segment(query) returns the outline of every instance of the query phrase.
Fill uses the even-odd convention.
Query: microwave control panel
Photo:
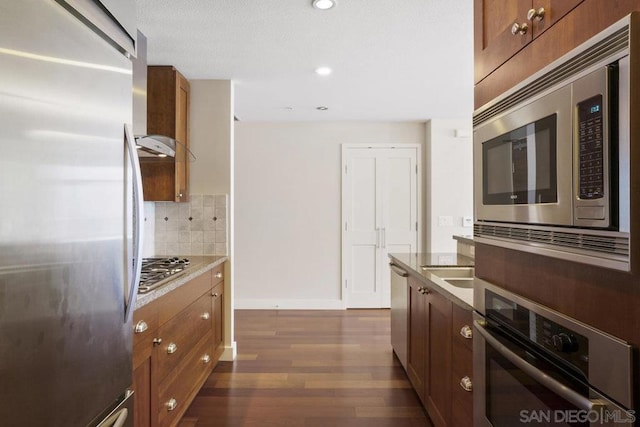
[[[603,111],[603,95],[597,95],[577,104],[578,120],[579,162],[579,199],[588,200],[598,199],[604,197],[604,163],[605,159],[604,146]]]

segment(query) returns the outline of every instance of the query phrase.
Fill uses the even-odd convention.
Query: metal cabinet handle
[[[167,354],[174,354],[177,350],[177,345],[174,343],[170,343],[167,347],[166,352],[167,350]]]
[[[464,390],[468,392],[472,392],[472,382],[471,380],[467,375],[460,380],[460,385]]]
[[[519,35],[524,35],[527,33],[528,29],[528,24],[526,23],[518,24],[517,22],[512,25],[511,32],[514,35],[521,34]]]
[[[201,362],[202,360],[203,364],[207,364],[209,363],[211,359],[209,355],[207,354],[205,354],[201,359]]]
[[[141,320],[135,325],[134,332],[137,334],[144,332],[147,330],[148,330],[148,324],[143,320]]]
[[[177,402],[175,398],[170,398],[165,404],[168,412],[175,410],[177,406]]]
[[[460,331],[460,335],[466,339],[471,339],[473,335],[471,327],[467,325],[464,325],[461,329]]]
[[[219,279],[223,277],[222,272],[218,272],[215,274],[215,278],[218,278]]]
[[[546,10],[542,7],[538,8],[537,10],[533,8],[529,10],[527,14],[527,19],[532,22],[535,18],[538,22],[539,21],[543,20]]]
[[[212,297],[217,298],[218,297],[218,293],[212,293]]]
[[[153,341],[153,345],[156,346],[160,345],[162,342],[162,338],[154,338]]]
[[[418,292],[424,295],[427,295],[431,293],[431,292],[428,288],[424,287],[420,287],[419,289],[418,287]]]
[[[392,271],[401,277],[405,278],[408,277],[408,273],[399,267],[399,266],[392,262],[391,261],[389,265],[391,270]]]
[[[201,314],[201,319],[204,320],[209,320],[210,318],[210,313],[206,312],[205,312]]]

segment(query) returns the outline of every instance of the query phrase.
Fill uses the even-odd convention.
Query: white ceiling
[[[188,79],[232,79],[235,84],[235,116],[242,121],[314,121],[325,120],[422,121],[432,118],[471,118],[473,99],[473,0],[338,0],[335,7],[324,12],[311,7],[311,0],[136,0],[139,28],[148,37],[148,64],[153,65],[173,65]],[[333,68],[333,75],[322,78],[313,72],[319,65]],[[317,106],[328,106],[328,111],[316,111]]]

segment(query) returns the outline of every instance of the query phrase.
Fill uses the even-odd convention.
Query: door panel
[[[358,306],[365,306],[380,304],[380,299],[377,287],[377,272],[379,269],[379,253],[375,245],[363,246],[365,245],[352,245],[352,278],[349,283],[351,300],[357,301]]]
[[[415,153],[415,150],[402,150],[406,152],[406,157],[390,157],[387,161],[387,173],[385,178],[387,184],[385,206],[386,210],[385,223],[387,230],[411,230],[414,228],[415,216],[415,188],[416,182],[415,175],[415,156],[411,155]]]
[[[381,264],[382,268],[381,277],[382,307],[390,307],[390,273],[388,265],[388,253],[417,252],[417,202],[418,198],[417,181],[417,148],[398,148],[386,150],[381,154],[385,160],[381,169],[382,175],[380,185],[383,193],[382,200],[382,226],[381,241],[382,259]]]
[[[377,308],[390,306],[390,272],[388,266],[388,252],[415,252],[417,248],[417,236],[416,223],[418,215],[417,156],[418,149],[414,147],[384,148],[369,148],[349,148],[345,150],[345,165],[343,185],[343,217],[345,221],[343,232],[343,276],[346,283],[347,306],[353,308]]]
[[[377,226],[377,210],[376,205],[377,201],[376,192],[376,167],[377,161],[375,157],[370,158],[354,158],[351,163],[352,175],[352,193],[354,196],[352,199],[352,212],[350,222],[352,231],[364,231],[369,232],[374,231]]]

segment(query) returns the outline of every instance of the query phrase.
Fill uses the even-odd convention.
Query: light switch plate
[[[472,227],[473,225],[473,218],[470,216],[464,216],[463,219],[463,227]]]

